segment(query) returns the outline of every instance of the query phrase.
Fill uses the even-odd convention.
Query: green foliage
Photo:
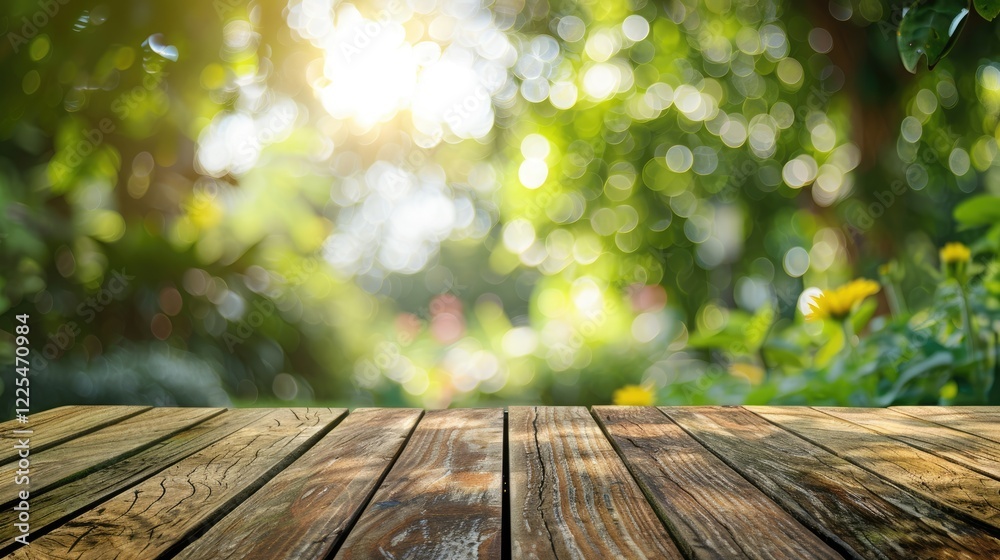
[[[916,0],[904,14],[897,33],[897,42],[903,64],[909,72],[915,72],[920,58],[926,56],[928,66],[931,70],[953,47],[958,36],[963,29],[970,5],[969,0]]]
[[[968,198],[954,209],[954,218],[963,225],[969,227],[974,227],[988,225],[994,225],[1000,222],[1000,197],[988,195],[981,195]]]
[[[433,406],[521,403],[604,403],[625,383],[654,387],[661,401],[679,403],[800,402],[833,403],[1000,402],[983,369],[995,355],[997,268],[985,258],[1000,250],[996,211],[1000,67],[991,62],[1000,41],[986,26],[968,26],[966,40],[945,60],[940,26],[960,3],[928,2],[907,13],[907,35],[936,68],[915,78],[901,71],[879,2],[798,3],[774,0],[721,2],[527,2],[519,13],[447,3],[427,14],[406,2],[336,3],[336,17],[319,2],[69,2],[50,15],[34,0],[10,0],[0,10],[3,38],[0,138],[0,314],[30,314],[41,406],[103,400],[191,404],[304,402]],[[803,291],[866,276],[893,256],[901,261],[893,293],[860,304],[846,330],[835,324],[803,324],[796,303]],[[970,243],[983,267],[969,269],[969,313],[984,337],[967,345],[960,298],[935,266],[934,248],[959,237]],[[13,357],[13,330],[1,323],[0,356]],[[10,395],[11,369],[5,369],[3,395]]]
[[[974,0],[974,4],[977,12],[986,20],[991,21],[1000,13],[1000,1],[996,0]]]
[[[933,69],[953,48],[966,23],[971,3],[979,15],[988,21],[993,21],[1000,12],[1000,1],[991,0],[918,0],[905,10],[897,31],[897,45],[903,66],[910,72],[915,73],[921,57],[926,57],[929,69]]]
[[[906,313],[874,317],[876,301],[870,299],[859,305],[843,323],[829,320],[820,323],[788,322],[770,333],[758,361],[765,369],[758,387],[746,394],[750,403],[764,395],[762,402],[799,403],[823,403],[845,406],[887,406],[900,403],[945,404],[982,404],[990,401],[990,395],[997,390],[998,368],[997,340],[1000,333],[1000,285],[995,281],[1000,265],[992,259],[986,267],[974,265],[971,280],[963,282],[946,272],[936,277],[937,284],[931,305]],[[731,364],[748,360],[748,351],[719,337],[702,346],[717,348]],[[893,275],[887,282],[894,283],[906,279],[906,273]]]

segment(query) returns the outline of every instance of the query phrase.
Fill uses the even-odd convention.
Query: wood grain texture
[[[857,466],[776,426],[743,408],[721,407],[666,407],[660,409],[704,446],[708,448],[809,528],[848,557],[911,560],[917,558],[952,559],[1000,558],[1000,542],[986,531],[949,515],[933,505]]]
[[[889,408],[891,410],[939,424],[993,441],[1000,443],[1000,407],[975,407],[953,406],[942,407],[930,406],[901,406]]]
[[[32,559],[124,559],[147,560],[157,558],[183,545],[204,525],[209,524],[241,501],[318,439],[346,412],[342,409],[310,409],[278,409],[218,442],[207,447],[137,485],[121,493],[11,554],[9,558]]]
[[[30,437],[31,453],[36,453],[97,429],[102,428],[136,415],[151,408],[147,406],[64,406],[29,415],[29,423],[23,425],[13,420],[0,424],[0,464],[16,460],[17,452],[12,448],[19,438]],[[15,435],[12,430],[30,429],[33,433],[28,436]]]
[[[36,538],[54,524],[80,514],[88,508],[137,484],[184,458],[221,439],[267,414],[268,410],[256,409],[241,409],[229,411],[213,417],[171,437],[137,454],[104,467],[72,482],[58,486],[45,493],[32,493],[31,506],[31,532]],[[18,533],[13,524],[16,518],[15,511],[6,507],[0,514],[0,554],[5,554],[20,546],[12,540]]]
[[[722,558],[781,559],[800,560],[812,558],[837,559],[842,557],[740,475],[729,467],[654,407],[604,407],[594,407],[594,414],[602,424],[655,509],[677,538],[687,558],[706,559]]]
[[[32,415],[31,545],[14,547],[13,477],[4,474],[14,463],[0,467],[0,555],[9,559],[105,558],[162,560],[321,558],[575,558],[605,560],[624,558],[800,558],[959,559],[1000,558],[1000,407],[897,407],[889,410],[788,407],[595,407],[592,414],[579,407],[513,407],[506,434],[502,409],[441,410],[359,409],[339,424],[346,411],[325,409],[149,409],[142,407],[67,407]],[[504,486],[509,485],[510,502],[505,513]]]
[[[799,407],[752,407],[753,412],[855,464],[951,510],[1000,529],[1000,481],[885,436],[868,429],[809,408]]]
[[[521,559],[648,558],[682,558],[676,546],[610,443],[584,407],[511,407],[508,412],[512,557]]]
[[[415,429],[407,445],[339,551],[336,558],[367,560],[373,558],[416,559],[431,558],[439,560],[474,558],[492,559],[501,557],[503,430],[503,411],[499,409],[453,409],[428,411]]]
[[[814,407],[819,411],[864,427],[942,458],[965,466],[980,473],[1000,480],[1000,445],[986,439],[894,411],[885,409],[825,407]]]
[[[87,473],[122,459],[224,411],[224,409],[194,408],[157,408],[145,412],[38,453],[31,453],[31,492],[39,494],[59,485],[83,476]],[[0,478],[0,496],[13,498],[19,488],[14,484],[14,476]]]
[[[413,409],[357,409],[331,432],[178,555],[175,560],[257,559],[268,560],[283,558],[325,558],[339,542],[345,530],[355,520],[398,454],[420,417],[422,411]]]

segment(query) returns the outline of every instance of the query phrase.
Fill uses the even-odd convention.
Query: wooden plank
[[[1000,529],[1000,482],[989,477],[898,441],[890,439],[871,430],[833,417],[813,409],[802,407],[762,407],[751,407],[753,412],[855,464],[953,511]]]
[[[294,459],[327,431],[346,412],[342,409],[310,409],[278,409],[218,442],[192,455],[134,487],[120,493],[11,554],[8,558],[33,559],[129,559],[144,560],[167,555],[183,546],[203,528],[226,513]]]
[[[110,425],[136,415],[151,408],[147,406],[66,406],[52,409],[36,414],[30,414],[28,424],[21,424],[14,420],[3,423],[0,427],[0,465],[13,461],[17,458],[17,451],[12,448],[17,440],[30,437],[31,453],[37,453],[79,436]],[[14,434],[12,430],[25,430],[33,431],[29,436]]]
[[[593,407],[595,414],[657,512],[677,538],[687,558],[805,559],[809,558],[840,559],[840,555],[739,474],[734,471],[654,407]]]
[[[511,407],[508,412],[510,477],[511,539],[513,557],[521,559],[591,558],[682,558],[676,546],[610,443],[584,407]]]
[[[31,496],[31,534],[36,538],[61,521],[78,515],[88,508],[137,484],[184,458],[217,441],[267,414],[267,410],[255,409],[242,409],[229,411],[200,423],[157,444],[137,454],[103,468],[74,481],[40,494],[33,490]],[[19,533],[13,525],[16,519],[16,512],[10,508],[5,508],[0,513],[0,554],[6,554],[20,546],[12,540]]]
[[[965,466],[990,477],[1000,479],[1000,445],[980,437],[890,410],[879,408],[861,408],[815,407],[819,411],[866,428],[942,458]]]
[[[894,411],[932,422],[1000,443],[1000,407],[981,407],[949,406],[945,407],[931,406],[900,406],[889,409]]]
[[[679,407],[660,409],[681,427],[818,535],[847,557],[910,560],[917,558],[962,558],[967,559],[1000,558],[1000,542],[985,530],[948,515],[932,504],[835,455],[780,428],[743,408],[719,407]]]
[[[44,422],[50,421],[63,415],[70,414],[73,408],[84,408],[81,406],[65,405],[46,410],[29,414],[30,419],[30,423],[37,425]],[[5,432],[14,429],[18,429],[26,425],[18,421],[14,417],[12,419],[0,422],[0,431]]]
[[[339,543],[346,529],[355,521],[398,455],[421,415],[421,411],[414,409],[356,409],[346,420],[178,555],[174,559],[234,559],[325,558]]]
[[[428,411],[417,426],[402,453],[335,557],[342,559],[397,558],[431,558],[442,560],[473,558],[501,558],[502,497],[503,409],[452,409]]]
[[[30,458],[30,487],[32,493],[39,494],[59,485],[81,477],[92,471],[131,455],[164,439],[222,412],[225,409],[181,408],[157,408],[129,418],[121,422],[82,436],[36,454],[32,452]],[[0,481],[0,497],[14,499],[19,489],[13,477],[2,477]]]

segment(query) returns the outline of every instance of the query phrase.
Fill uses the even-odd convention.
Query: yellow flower
[[[958,392],[958,388],[955,381],[951,381],[946,384],[940,389],[940,397],[942,400],[949,401],[953,399],[957,396]]]
[[[881,265],[877,271],[884,282],[890,281],[894,282],[898,282],[902,280],[904,275],[902,267],[899,266],[898,262],[893,260]]]
[[[825,290],[809,303],[810,310],[805,316],[806,320],[812,321],[827,318],[832,318],[840,320],[846,317],[856,305],[868,297],[875,294],[881,289],[877,282],[866,279],[856,279],[844,285],[832,290]]]
[[[627,385],[613,392],[613,404],[619,406],[653,406],[655,397],[652,388],[646,386],[632,385]]]
[[[951,243],[947,243],[940,251],[940,258],[943,263],[948,264],[966,263],[970,261],[971,257],[970,249],[962,243],[953,242]]]

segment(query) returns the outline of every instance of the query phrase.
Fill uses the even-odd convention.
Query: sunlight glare
[[[325,55],[324,76],[328,81],[318,92],[325,109],[334,117],[343,119],[352,118],[361,126],[367,128],[390,119],[412,99],[416,85],[418,67],[412,46],[405,41],[405,29],[396,21],[379,22],[365,19],[353,5],[345,5],[338,11],[333,31],[323,39]]]

